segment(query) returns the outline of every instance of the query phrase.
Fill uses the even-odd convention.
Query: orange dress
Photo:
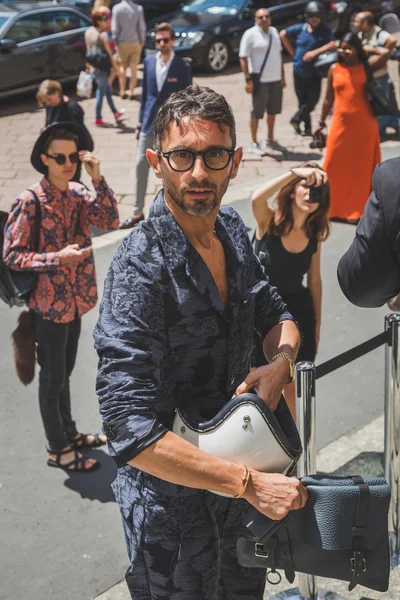
[[[362,215],[367,200],[372,189],[371,181],[373,172],[377,164],[381,162],[380,139],[377,120],[366,97],[365,89],[366,77],[364,66],[360,64],[352,67],[346,67],[337,62],[333,70],[334,107],[331,125],[328,133],[324,168],[328,174],[330,184],[331,202],[329,216],[349,220],[359,219]]]

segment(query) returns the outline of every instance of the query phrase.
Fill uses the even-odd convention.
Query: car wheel
[[[230,55],[230,50],[228,44],[224,40],[220,39],[214,39],[209,45],[206,51],[205,56],[205,67],[208,72],[217,73],[222,72],[227,66],[229,61]]]

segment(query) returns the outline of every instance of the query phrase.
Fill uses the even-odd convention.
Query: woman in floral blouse
[[[79,433],[71,415],[69,380],[76,358],[82,316],[96,305],[97,291],[94,259],[91,247],[91,225],[104,230],[117,229],[119,222],[116,198],[100,173],[99,160],[91,153],[92,141],[85,128],[75,123],[65,122],[51,125],[43,131],[36,143],[31,158],[31,164],[45,176],[40,181],[21,193],[13,204],[6,226],[2,260],[12,269],[38,272],[37,285],[28,302],[34,318],[38,362],[41,367],[39,381],[39,403],[48,445],[48,464],[69,471],[88,471],[100,466],[96,460],[84,458],[76,449],[84,447],[97,447],[107,442],[104,435]],[[79,158],[94,182],[95,195],[80,184],[71,182]],[[40,204],[40,234],[38,248],[33,247],[36,207],[35,194]]]

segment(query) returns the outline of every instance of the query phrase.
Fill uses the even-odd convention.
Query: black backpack
[[[4,264],[2,256],[3,251],[5,226],[8,218],[8,213],[0,210],[0,299],[10,306],[23,306],[27,303],[32,292],[36,287],[38,275],[32,271],[24,270],[16,271]],[[36,210],[35,215],[34,240],[33,249],[38,250],[41,220],[41,213],[40,202],[36,194],[33,190],[29,189],[34,197]]]

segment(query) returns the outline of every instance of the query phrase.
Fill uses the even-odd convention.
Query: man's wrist
[[[295,364],[293,359],[288,353],[284,352],[280,352],[275,355],[271,358],[271,363],[276,363],[274,362],[279,361],[282,363],[282,367],[287,375],[287,377],[285,380],[285,384],[289,384],[293,381],[295,372]],[[286,369],[285,367],[286,364]]]
[[[98,177],[97,175],[92,177],[92,181],[93,185],[98,186],[101,182],[103,178],[99,173]]]
[[[245,77],[245,79],[246,83],[250,83],[252,80],[250,76],[249,75]]]

